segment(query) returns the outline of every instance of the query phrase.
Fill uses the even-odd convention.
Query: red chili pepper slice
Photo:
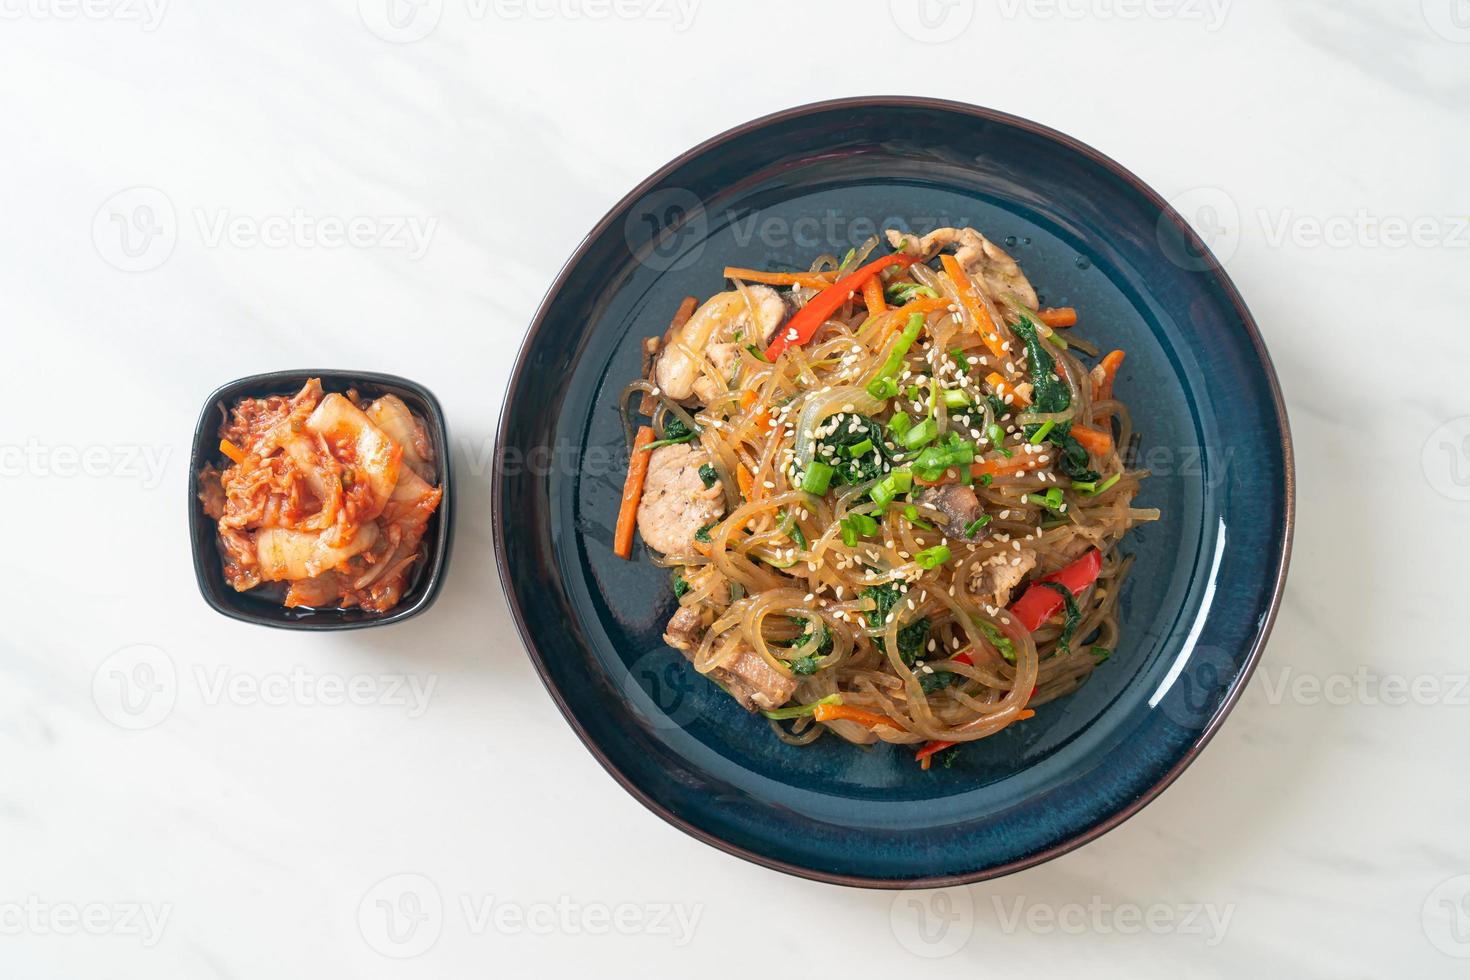
[[[902,253],[893,253],[860,267],[817,294],[782,326],[765,352],[766,359],[773,362],[791,346],[805,344],[817,331],[841,306],[867,283],[887,267],[895,265],[905,268],[917,261],[919,256]]]
[[[1019,599],[1011,605],[1010,611],[1028,631],[1034,631],[1043,623],[1059,612],[1064,604],[1064,599],[1056,590],[1034,583]],[[1075,561],[1056,572],[1044,577],[1041,581],[1059,583],[1078,596],[1095,582],[1101,570],[1101,552],[1094,548]]]
[[[1009,609],[1029,632],[1034,630],[1061,610],[1064,600],[1056,590],[1034,583]],[[1094,548],[1072,563],[1040,580],[1061,583],[1077,597],[1095,582],[1101,570],[1101,552]],[[916,752],[916,760],[922,763],[935,753],[945,750],[958,743],[943,741],[931,741]],[[970,662],[968,654],[962,653],[951,659],[966,663]],[[1037,692],[1033,686],[1032,697]]]

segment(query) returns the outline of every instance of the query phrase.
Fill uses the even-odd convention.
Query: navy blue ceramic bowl
[[[453,505],[447,425],[438,400],[427,388],[400,377],[381,373],[328,370],[288,370],[244,377],[220,387],[207,397],[194,432],[189,471],[189,520],[191,547],[197,584],[207,604],[227,617],[258,625],[297,630],[320,631],[367,628],[401,621],[425,611],[437,597],[449,560]],[[425,535],[427,558],[416,566],[399,604],[381,615],[357,608],[287,608],[260,589],[237,593],[224,579],[221,557],[216,542],[216,524],[206,516],[198,498],[198,473],[209,462],[221,467],[229,464],[219,450],[219,426],[223,411],[242,398],[295,394],[311,377],[319,378],[326,392],[342,392],[354,387],[369,399],[389,394],[398,396],[425,424],[438,461],[437,483],[445,490],[439,507],[430,519]]]
[[[638,186],[594,228],[551,287],[520,353],[502,418],[494,492],[500,570],[522,635],[551,694],[589,749],[621,784],[664,819],[719,848],[785,872],[838,883],[890,887],[952,884],[1001,875],[1056,856],[1118,825],[1165,788],[1206,744],[1244,687],[1269,632],[1287,567],[1293,508],[1293,475],[1286,417],[1272,367],[1250,315],[1228,277],[1175,211],[1130,173],[1084,144],[1033,123],[973,106],[915,98],[865,98],[800,107],[743,125],[688,152]],[[663,330],[682,297],[722,290],[723,265],[802,269],[821,252],[840,254],[885,225],[912,229],[969,224],[1008,244],[1048,303],[1081,310],[1080,334],[1129,353],[1117,387],[1144,438],[1141,463],[1154,471],[1137,505],[1163,508],[1163,521],[1137,528],[1125,545],[1139,557],[1122,601],[1123,638],[1115,654],[1076,695],[1041,708],[1035,719],[965,748],[954,767],[920,771],[909,748],[858,749],[832,737],[803,750],[786,746],[661,642],[661,631],[674,606],[668,578],[640,549],[629,563],[612,556],[611,541],[625,465],[616,394],[640,372],[640,339]]]

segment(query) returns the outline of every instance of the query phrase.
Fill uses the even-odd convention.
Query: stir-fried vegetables
[[[1084,338],[1057,333],[1079,322],[1073,307],[1038,309],[1037,293],[1010,257],[974,229],[942,229],[918,239],[889,233],[895,253],[872,259],[877,237],[843,254],[817,257],[808,271],[770,272],[730,267],[739,294],[721,293],[694,314],[704,329],[664,342],[685,372],[674,394],[651,383],[656,371],[632,386],[653,397],[651,445],[661,454],[650,470],[647,497],[662,494],[662,512],[640,508],[636,519],[675,521],[658,551],[675,574],[681,606],[666,638],[746,708],[764,714],[780,739],[804,745],[829,730],[857,742],[886,741],[913,745],[923,763],[944,748],[995,733],[1034,714],[1034,707],[1073,691],[1102,658],[1093,639],[1114,646],[1117,587],[1128,565],[1112,552],[1129,527],[1152,513],[1129,505],[1140,484],[1114,444],[1120,411],[1106,399],[1122,353],[1091,369],[1082,361],[1096,349]],[[1091,643],[1094,656],[1073,653]]]

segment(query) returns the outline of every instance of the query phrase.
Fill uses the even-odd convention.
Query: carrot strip
[[[982,339],[992,354],[1001,359],[1006,357],[997,329],[970,279],[953,255],[945,254],[939,256],[944,269],[955,286],[962,302],[977,324]]]
[[[814,719],[819,722],[834,720],[850,720],[871,727],[882,725],[901,730],[901,726],[888,716],[852,706],[837,704],[818,704],[814,710]]]
[[[863,287],[863,295],[869,316],[876,316],[887,311],[887,305],[884,298],[882,281],[877,277],[866,281]]]
[[[652,453],[644,451],[645,447],[654,441],[655,432],[650,426],[642,426],[638,431],[633,448],[614,534],[613,552],[624,559],[630,559],[636,522],[636,513],[643,489],[650,458]]]
[[[737,464],[737,481],[742,498],[748,501],[754,499],[752,495],[753,483],[753,476],[745,466]]]
[[[1126,356],[1123,350],[1114,350],[1103,358],[1100,365],[1103,372],[1103,382],[1094,385],[1093,394],[1094,401],[1111,399],[1113,395],[1113,386],[1116,375]]]
[[[231,442],[226,439],[221,439],[219,445],[219,451],[230,459],[236,464],[243,463],[245,459],[245,453]]]
[[[1056,328],[1062,328],[1074,326],[1078,321],[1077,309],[1070,307],[1052,308],[1040,310],[1036,318],[1049,327]]]
[[[946,298],[919,297],[900,307],[895,311],[897,315],[892,317],[888,326],[882,331],[864,340],[872,350],[881,350],[887,340],[889,333],[894,330],[901,330],[906,323],[910,315],[917,313],[928,314],[937,310],[947,309],[952,302]]]
[[[749,410],[755,403],[759,396],[759,392],[756,388],[747,389],[742,393],[740,402],[742,410]],[[770,414],[767,409],[756,416],[754,420],[760,434],[764,434],[769,425]]]
[[[1050,461],[1052,454],[1048,451],[1033,453],[1020,453],[1010,459],[1000,458],[986,460],[972,464],[971,469],[972,476],[978,477],[986,475],[995,476],[1012,476],[1045,466],[1043,459]]]
[[[927,314],[934,311],[948,308],[951,301],[946,298],[919,297],[907,303],[898,309],[900,315],[896,320],[902,324],[910,314],[921,313]]]
[[[991,372],[986,376],[986,381],[1001,400],[1009,405],[1024,407],[1029,406],[1030,402],[1028,398],[1008,382],[997,372]],[[1006,400],[1009,395],[1011,400]]]
[[[834,280],[832,273],[790,273],[772,272],[736,267],[725,267],[724,272],[725,278],[777,286],[798,286],[821,289],[831,285]]]
[[[1099,456],[1106,456],[1113,451],[1114,444],[1111,434],[1105,431],[1074,423],[1070,431],[1072,436],[1090,453]]]

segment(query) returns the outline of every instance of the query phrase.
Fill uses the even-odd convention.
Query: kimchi
[[[223,468],[210,464],[199,473],[199,497],[207,515],[216,522],[225,579],[238,592],[254,590],[289,607],[358,607],[378,614],[399,603],[417,563],[425,556],[425,530],[442,497],[434,449],[423,422],[394,394],[367,400],[354,391],[324,393],[319,379],[310,379],[296,395],[240,399],[223,418],[219,432]]]

